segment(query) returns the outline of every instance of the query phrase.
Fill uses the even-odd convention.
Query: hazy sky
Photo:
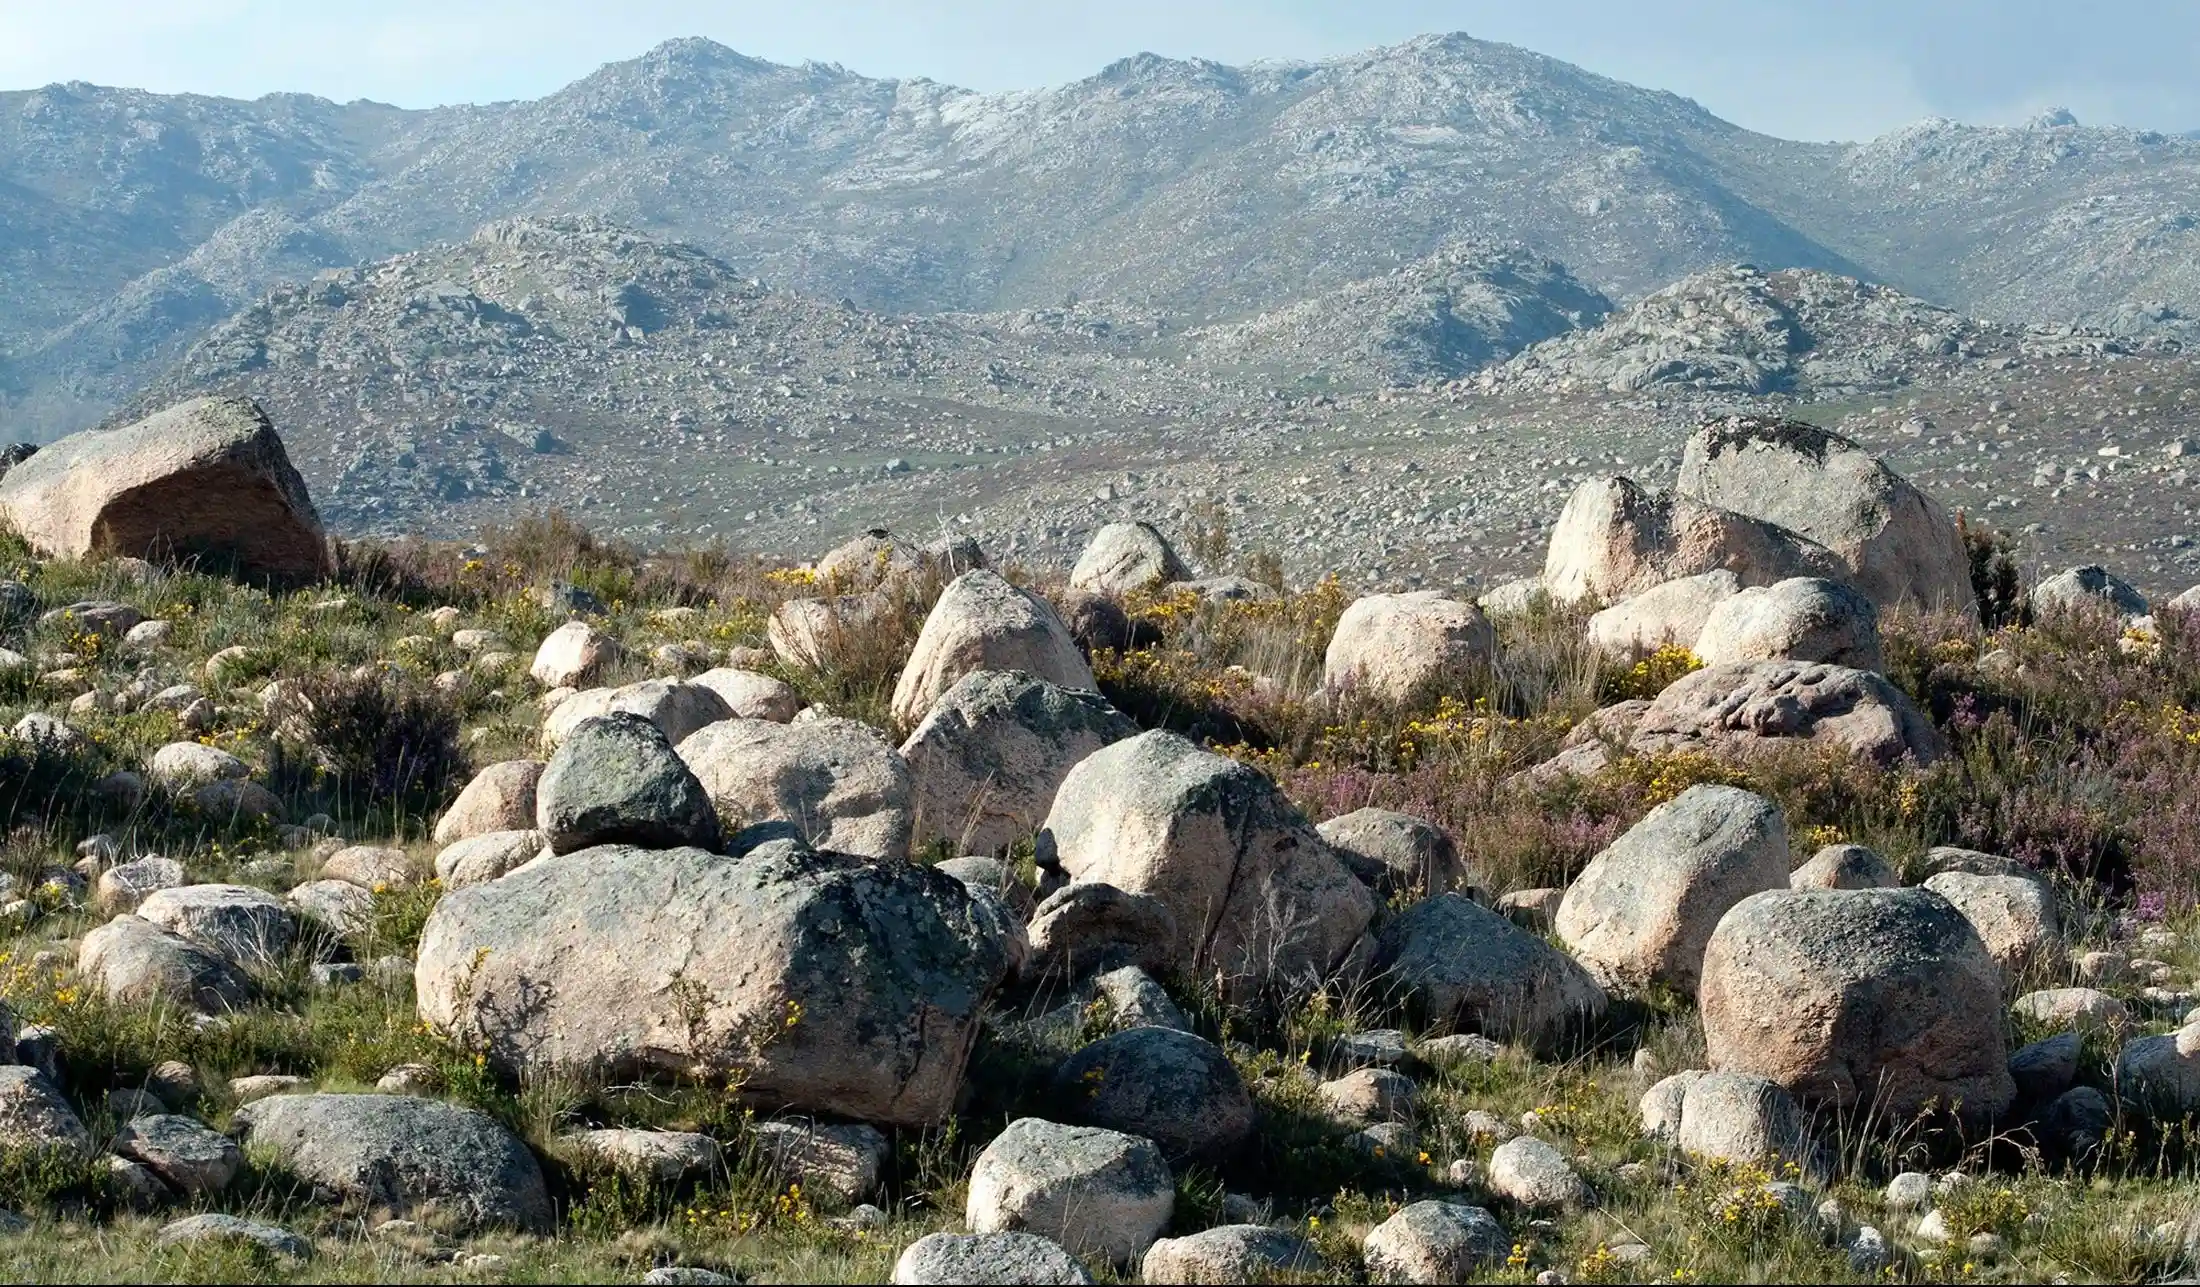
[[[1930,114],[1984,123],[2013,123],[2048,105],[2068,105],[2083,121],[2182,130],[2200,126],[2200,0],[1235,0],[1111,0],[1107,3],[1013,0],[0,0],[0,89],[72,80],[249,97],[282,89],[416,106],[539,96],[609,61],[630,57],[671,36],[701,35],[774,62],[833,61],[870,76],[919,76],[987,91],[1055,84],[1089,75],[1117,57],[1140,51],[1241,62],[1262,58],[1316,58],[1453,29],[1529,47],[1619,79],[1685,94],[1740,125],[1793,138],[1862,138]]]

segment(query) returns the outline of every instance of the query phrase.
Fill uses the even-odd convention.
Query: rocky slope
[[[1689,273],[1733,261],[1851,273],[1984,316],[2174,331],[2200,310],[2192,211],[2200,208],[2200,142],[2044,120],[2026,129],[1978,129],[1933,121],[1860,146],[1794,144],[1741,130],[1672,95],[1636,89],[1527,52],[1453,34],[1316,63],[1237,68],[1139,55],[1060,89],[985,96],[924,81],[871,80],[834,67],[766,64],[703,40],[675,41],[536,101],[418,113],[292,97],[237,103],[69,85],[0,96],[0,164],[10,176],[0,249],[8,264],[0,381],[18,437],[95,420],[205,328],[277,281],[464,238],[483,222],[516,215],[598,215],[689,243],[771,283],[892,312],[1051,307],[1091,297],[1180,314],[1188,325],[1246,319],[1407,266],[1462,238],[1525,244],[1616,299],[1638,298]]]

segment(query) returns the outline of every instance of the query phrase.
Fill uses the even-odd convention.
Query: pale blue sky
[[[1860,138],[1936,113],[1981,123],[2013,123],[2048,105],[2068,105],[2085,121],[2178,130],[2200,127],[2200,0],[1335,0],[1124,0],[1103,4],[1026,0],[720,0],[0,0],[0,89],[71,80],[248,97],[282,89],[416,105],[540,96],[610,60],[630,57],[671,36],[702,35],[774,62],[833,61],[874,77],[920,76],[988,91],[1064,83],[1139,50],[1240,62],[1261,58],[1316,58],[1454,29],[1525,46],[1624,80],[1687,95],[1738,124],[1795,138]]]

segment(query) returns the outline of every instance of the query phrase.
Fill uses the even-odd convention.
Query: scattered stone
[[[446,846],[471,837],[502,831],[525,830],[534,827],[537,785],[545,765],[539,760],[515,760],[492,764],[480,771],[466,786],[438,821],[432,835],[436,844]]]
[[[626,844],[663,848],[688,845],[714,850],[722,840],[711,798],[659,728],[641,716],[621,712],[592,718],[576,725],[546,765],[537,787],[536,824],[551,852],[563,854],[599,845]]]
[[[193,742],[173,742],[160,747],[149,760],[147,771],[148,780],[154,785],[173,792],[187,792],[214,782],[245,779],[249,774],[249,768],[234,755],[215,747]]]
[[[2030,596],[2033,610],[2040,613],[2070,612],[2088,608],[2097,611],[2105,607],[2126,618],[2145,616],[2151,611],[2147,598],[2121,579],[2097,564],[2070,568],[2045,578],[2033,587]]]
[[[2150,1107],[2160,1115],[2172,1118],[2200,1111],[2200,1024],[2192,1024],[2168,1034],[2135,1038],[2124,1046],[2116,1063],[2116,1084],[2122,1097],[2129,1102]]]
[[[552,1211],[541,1170],[528,1148],[486,1114],[438,1101],[397,1095],[302,1094],[265,1097],[238,1110],[233,1121],[247,1146],[268,1149],[293,1175],[371,1209],[436,1215],[463,1229],[506,1225],[537,1232],[551,1226]]]
[[[1089,982],[1090,993],[1096,1001],[1106,1006],[1111,1027],[1117,1031],[1140,1027],[1157,1027],[1189,1033],[1193,1030],[1192,1024],[1159,983],[1135,966],[1125,966],[1095,974]]]
[[[1493,1192],[1531,1209],[1549,1209],[1581,1206],[1590,1200],[1588,1187],[1561,1153],[1548,1142],[1531,1136],[1519,1136],[1496,1147],[1489,1160],[1489,1186]]]
[[[121,915],[84,935],[76,966],[81,977],[111,1001],[128,1006],[162,1000],[204,1013],[223,1013],[245,1005],[252,992],[251,983],[222,956],[135,915]]]
[[[1432,591],[1374,595],[1355,600],[1341,616],[1326,650],[1323,683],[1328,690],[1364,692],[1389,703],[1402,705],[1429,695],[1441,686],[1455,683],[1492,664],[1497,648],[1494,628],[1475,605]]]
[[[261,1099],[309,1087],[310,1079],[300,1076],[276,1074],[261,1074],[232,1078],[228,1084],[231,1095],[242,1105]]]
[[[1590,861],[1564,896],[1556,918],[1556,932],[1587,970],[1607,989],[1641,993],[1657,984],[1691,997],[1697,990],[1705,947],[1720,916],[1750,894],[1786,886],[1790,864],[1786,823],[1778,806],[1762,796],[1731,786],[1697,785],[1655,809]]]
[[[920,846],[942,838],[967,854],[995,854],[1031,837],[1043,824],[1064,778],[1076,764],[1103,747],[1136,735],[1139,727],[1095,692],[1075,690],[1023,672],[982,670],[964,675],[944,693],[928,699],[927,711],[900,749],[911,776],[915,808],[915,840]]]
[[[250,577],[294,581],[314,580],[332,569],[328,546],[307,489],[264,410],[247,398],[202,396],[173,406],[125,426],[71,434],[8,470],[0,486],[0,516],[42,553],[61,558],[113,557],[203,561]]]
[[[1259,1225],[1221,1225],[1182,1237],[1159,1239],[1147,1250],[1140,1265],[1140,1280],[1154,1284],[1221,1284],[1290,1281],[1294,1275],[1310,1275],[1323,1267],[1319,1254],[1305,1239],[1293,1233]]]
[[[247,966],[275,961],[296,937],[295,921],[280,899],[258,888],[229,884],[196,884],[157,890],[141,900],[135,916],[210,949],[236,965]]]
[[[1373,1029],[1344,1035],[1331,1042],[1328,1053],[1330,1065],[1340,1071],[1351,1071],[1363,1068],[1401,1068],[1412,1062],[1412,1055],[1402,1031],[1397,1029]]]
[[[156,1236],[156,1245],[163,1247],[186,1246],[209,1242],[243,1242],[288,1259],[303,1260],[313,1256],[313,1245],[304,1238],[283,1228],[226,1214],[205,1213],[184,1218],[163,1226]]]
[[[1220,972],[1227,977],[1253,977],[1281,987],[1310,987],[1329,975],[1355,947],[1375,912],[1373,899],[1268,778],[1247,766],[1208,751],[1173,733],[1155,730],[1104,748],[1075,766],[1063,781],[1038,842],[1041,866],[1059,866],[1077,881],[1100,881],[1160,899],[1175,917],[1179,934],[1171,972]]]
[[[589,682],[621,654],[617,641],[584,621],[572,620],[552,631],[539,646],[530,668],[532,677],[546,689],[580,686]]]
[[[1502,1056],[1505,1048],[1501,1043],[1479,1034],[1455,1034],[1446,1036],[1426,1038],[1417,1043],[1421,1060],[1437,1068],[1455,1069],[1491,1063]]]
[[[432,1066],[420,1063],[403,1063],[389,1069],[376,1081],[375,1091],[382,1094],[432,1097],[441,1091],[443,1084],[443,1076]]]
[[[1441,828],[1409,815],[1370,806],[1323,822],[1315,830],[1353,874],[1385,898],[1402,891],[1424,896],[1451,892],[1468,882],[1454,842]]]
[[[781,723],[790,722],[800,710],[802,703],[798,691],[782,680],[750,670],[733,667],[722,667],[704,671],[688,680],[688,684],[707,689],[717,694],[731,713],[732,718],[764,720]]]
[[[843,1204],[854,1204],[876,1193],[892,1151],[886,1137],[874,1127],[860,1124],[834,1125],[806,1121],[761,1123],[755,1130],[759,1154],[781,1178],[801,1184],[805,1189],[825,1192]]]
[[[1973,926],[2006,979],[2013,981],[2036,965],[2061,955],[2061,942],[2052,890],[2036,879],[1946,871],[1927,878],[1923,885],[1951,902]]]
[[[1050,604],[987,570],[964,572],[948,585],[927,617],[899,679],[890,706],[896,724],[907,729],[923,720],[943,694],[977,671],[1018,672],[1067,690],[1088,691],[1096,687],[1092,672],[1065,625]]]
[[[682,1131],[631,1129],[594,1129],[563,1137],[576,1162],[613,1171],[630,1178],[668,1188],[692,1179],[706,1179],[717,1175],[724,1166],[721,1146],[709,1136]]]
[[[733,717],[729,707],[714,690],[698,685],[661,679],[651,679],[615,688],[591,688],[577,692],[545,715],[540,740],[545,750],[554,751],[585,720],[621,712],[638,716],[659,728],[669,742],[675,745],[703,727]]]
[[[1425,1200],[1408,1205],[1370,1231],[1361,1248],[1370,1280],[1379,1283],[1438,1284],[1462,1282],[1505,1263],[1512,1241],[1500,1224],[1483,1208],[1449,1202]]]
[[[1087,544],[1071,572],[1069,583],[1072,588],[1118,595],[1190,579],[1192,574],[1157,528],[1145,522],[1121,522],[1104,525]]]
[[[2078,1032],[2065,1032],[2028,1044],[2010,1056],[2009,1069],[2021,1101],[2043,1103],[2061,1094],[2075,1082],[2084,1041]]]
[[[346,882],[368,891],[406,888],[419,883],[420,877],[409,856],[400,848],[354,845],[339,850],[324,861],[322,872],[324,877]]]
[[[1064,886],[1038,903],[1030,919],[1028,930],[1031,954],[1027,968],[1033,978],[1060,977],[1069,978],[1126,964],[1135,965],[1150,975],[1164,973],[1172,966],[1180,939],[1175,917],[1160,899],[1126,892],[1102,881],[1081,881]]]
[[[1427,898],[1389,921],[1380,930],[1374,968],[1404,992],[1434,1030],[1469,1029],[1497,1039],[1547,1048],[1594,1025],[1606,1009],[1608,998],[1587,971],[1558,949],[1458,893]]]
[[[484,833],[457,841],[439,852],[435,861],[436,873],[446,892],[495,879],[515,869],[545,852],[547,840],[541,831],[527,829]]]
[[[115,1153],[146,1166],[187,1195],[216,1192],[229,1186],[242,1166],[242,1153],[231,1139],[187,1117],[167,1114],[132,1117],[123,1125],[113,1144]]]
[[[2047,1026],[2089,1032],[2120,1028],[2129,1022],[2130,1016],[2124,1004],[2113,996],[2092,988],[2071,987],[2035,991],[2019,997],[2011,1004],[2011,1013]]]
[[[1708,615],[1691,651],[1707,665],[1780,660],[1827,663],[1869,671],[1884,671],[1876,608],[1868,597],[1841,582],[1819,578],[1791,578],[1770,586],[1744,589],[1716,605]]]
[[[1822,847],[1806,862],[1789,875],[1789,887],[1796,889],[1861,889],[1898,887],[1900,883],[1892,869],[1878,853],[1862,845],[1850,844],[1835,844]]]
[[[1238,1072],[1221,1049],[1193,1033],[1169,1028],[1140,1027],[1118,1032],[1087,1045],[1062,1064],[1053,1081],[1056,1094],[1076,1123],[1103,1127],[1152,1140],[1173,1160],[1226,1158],[1252,1135],[1257,1120],[1253,1101]]]
[[[422,936],[415,982],[424,1020],[477,1044],[500,1070],[540,1065],[682,1075],[744,1071],[743,1092],[752,1102],[894,1125],[931,1125],[952,1107],[986,1001],[1010,969],[1012,926],[951,877],[918,866],[869,864],[780,842],[733,860],[696,849],[653,851],[611,846],[547,858],[492,881],[448,893],[435,905]]]
[[[1824,1163],[1810,1135],[1803,1112],[1789,1093],[1777,1083],[1753,1074],[1711,1072],[1689,1079],[1682,1088],[1682,1103],[1676,1136],[1679,1147],[1692,1155],[1740,1164],[1774,1163],[1778,1167],[1793,1166],[1806,1176],[1822,1176]]]
[[[918,1285],[1013,1284],[1091,1284],[1094,1280],[1084,1266],[1057,1242],[1025,1232],[999,1232],[964,1235],[943,1232],[927,1235],[905,1249],[894,1265],[891,1281],[896,1284]]]
[[[1716,1070],[1757,1073],[1804,1097],[1843,1107],[1872,1102],[1887,1119],[1908,1121],[1932,1103],[1955,1105],[1966,1122],[1994,1122],[2014,1098],[2001,1019],[2001,973],[1968,921],[1945,899],[1927,889],[1834,891],[1768,891],[1741,901],[1719,922],[1706,951],[1699,1002],[1711,1066]]]
[[[1542,580],[1553,600],[1570,604],[1592,595],[1614,603],[1662,584],[1723,569],[1733,573],[1741,585],[1766,585],[1795,576],[1840,576],[1843,563],[1834,553],[1796,532],[1688,496],[1650,493],[1628,478],[1607,475],[1586,479],[1576,487],[1551,531]]]
[[[174,860],[158,856],[141,858],[112,867],[99,874],[93,896],[93,907],[106,916],[134,912],[144,899],[157,891],[184,885],[187,878],[182,864]]]
[[[1381,1121],[1411,1121],[1418,1092],[1411,1079],[1391,1069],[1363,1068],[1320,1084],[1316,1089],[1326,1111],[1333,1119],[1355,1125],[1366,1125]]]
[[[76,1156],[87,1156],[91,1151],[91,1137],[67,1100],[38,1068],[20,1065],[0,1065],[0,1149],[24,1151],[53,1150]]]
[[[1692,650],[1714,610],[1740,592],[1741,583],[1733,572],[1722,568],[1658,584],[1630,595],[1590,616],[1586,630],[1588,641],[1602,651],[1629,662],[1668,646]]]
[[[874,730],[853,720],[825,717],[789,724],[758,720],[727,720],[706,727],[682,741],[677,750],[728,824],[740,829],[773,820],[793,824],[816,848],[887,861],[908,856],[913,822],[913,784],[908,762]]]
[[[1053,1239],[1074,1255],[1098,1257],[1119,1266],[1137,1261],[1165,1228],[1174,1209],[1174,1178],[1159,1149],[1151,1141],[1105,1129],[1061,1125],[1033,1117],[1015,1120],[980,1153],[969,1178],[966,1222],[975,1233],[1034,1232]]]

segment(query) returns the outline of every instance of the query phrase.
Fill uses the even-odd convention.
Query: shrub
[[[424,813],[436,806],[467,767],[457,714],[446,697],[395,676],[372,672],[314,675],[285,683],[268,710],[276,745],[274,775],[288,787],[328,795],[353,809],[393,808],[406,813]]]

